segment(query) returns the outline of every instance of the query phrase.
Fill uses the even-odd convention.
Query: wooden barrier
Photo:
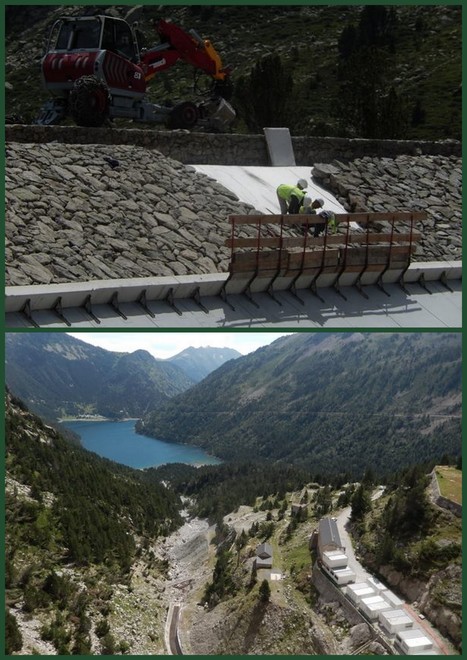
[[[298,288],[308,288],[322,300],[317,291],[318,279],[324,275],[334,274],[332,285],[345,298],[339,287],[340,280],[352,275],[352,283],[364,296],[368,297],[362,286],[362,278],[367,278],[367,283],[376,284],[385,292],[382,281],[383,275],[389,271],[397,271],[400,284],[404,287],[403,278],[410,263],[415,246],[422,236],[415,228],[416,223],[426,219],[426,212],[401,212],[391,213],[343,213],[334,215],[334,231],[328,224],[324,224],[324,231],[317,237],[310,235],[316,224],[323,224],[323,218],[318,215],[253,215],[245,216],[233,215],[229,217],[232,229],[231,236],[225,244],[231,248],[231,259],[229,267],[229,277],[223,289],[223,298],[230,292],[238,292],[238,285],[243,283],[239,291],[251,297],[253,283],[258,291],[267,291],[275,300],[273,285],[280,281],[281,288],[289,291],[299,299],[296,292]],[[239,236],[247,227],[255,229],[255,235]]]

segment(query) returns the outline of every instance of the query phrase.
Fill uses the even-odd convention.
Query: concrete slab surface
[[[262,166],[225,166],[197,164],[192,166],[198,171],[216,180],[236,195],[242,202],[250,204],[257,210],[267,214],[275,214],[280,213],[280,209],[276,194],[276,190],[279,185],[285,183],[293,185],[302,177],[310,183],[306,191],[313,199],[322,198],[324,202],[324,208],[337,213],[346,211],[331,193],[311,181],[311,166],[266,167]]]
[[[288,291],[275,292],[275,300],[266,292],[253,294],[251,301],[245,294],[229,295],[226,303],[219,295],[203,296],[200,300],[202,307],[190,298],[175,298],[174,303],[176,310],[163,300],[150,300],[147,304],[155,318],[151,318],[137,302],[122,302],[118,308],[128,318],[124,319],[108,304],[97,304],[92,307],[93,314],[99,319],[99,324],[80,307],[68,307],[62,311],[65,317],[73,327],[114,328],[245,328],[367,328],[461,328],[462,318],[462,305],[461,282],[457,280],[450,280],[449,284],[453,290],[449,292],[440,282],[429,282],[430,293],[418,284],[408,284],[405,292],[396,284],[389,284],[384,287],[390,296],[385,295],[376,285],[364,288],[369,298],[364,298],[355,287],[346,287],[343,291],[346,301],[331,287],[318,289],[323,302],[308,290],[300,290],[298,294],[303,304]],[[32,318],[41,327],[67,327],[54,311],[48,309],[38,310],[32,305]],[[5,327],[32,327],[23,314],[15,310],[6,314]]]

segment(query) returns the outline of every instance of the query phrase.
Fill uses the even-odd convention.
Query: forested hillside
[[[462,641],[462,518],[437,505],[430,483],[431,478],[428,474],[434,466],[418,466],[391,475],[382,497],[372,503],[370,497],[372,484],[366,485],[366,492],[354,502],[352,529],[355,541],[366,565],[411,601],[417,601],[421,610],[442,633],[450,638],[459,649]],[[461,459],[450,468],[452,477],[462,484]]]
[[[233,76],[234,90],[232,102],[239,116],[233,131],[258,133],[265,126],[288,126],[294,135],[336,135],[372,138],[461,139],[461,54],[462,36],[461,5],[454,5],[416,5],[354,6],[350,5],[190,6],[139,5],[135,7],[121,6],[35,6],[6,6],[6,112],[13,120],[28,123],[36,117],[40,104],[48,98],[40,82],[40,62],[49,27],[60,14],[107,13],[138,22],[143,38],[140,45],[149,48],[158,44],[153,20],[172,19],[186,30],[193,29],[204,38],[209,38],[221,55],[223,63],[234,67]],[[149,100],[160,104],[193,98],[194,75],[191,66],[180,64],[158,75],[149,88]],[[197,84],[202,90],[209,85],[197,76]]]
[[[248,356],[228,363],[187,392],[174,398],[161,409],[148,414],[136,427],[139,432],[166,440],[198,445],[227,460],[250,460],[281,461],[298,464],[317,473],[348,472],[359,477],[368,465],[383,475],[416,462],[448,454],[459,455],[461,446],[461,335],[457,334],[302,333],[280,339]]]
[[[98,348],[63,333],[6,333],[5,363],[6,383],[14,394],[26,401],[33,411],[49,419],[86,414],[98,414],[110,418],[137,417],[191,386],[194,381],[176,365],[156,359],[146,351],[140,350],[130,353],[117,353]]]
[[[42,622],[42,639],[51,642],[59,654],[88,654],[91,648],[90,631],[90,613],[100,621],[102,654],[112,654],[116,643],[109,631],[105,601],[108,601],[116,583],[128,581],[131,567],[136,556],[144,555],[151,542],[175,529],[181,523],[178,498],[155,479],[152,484],[142,481],[140,472],[111,463],[68,443],[54,430],[28,411],[22,402],[6,395],[6,585],[7,607],[13,608],[19,620],[31,615]],[[7,652],[20,650],[21,644],[17,626],[10,613],[8,620]]]

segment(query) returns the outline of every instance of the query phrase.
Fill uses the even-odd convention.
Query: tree
[[[351,519],[355,521],[361,521],[366,513],[371,510],[371,501],[370,494],[365,488],[363,484],[360,484],[352,497],[351,504]]]
[[[418,126],[425,123],[426,119],[426,112],[424,108],[422,100],[418,97],[412,111],[411,124],[414,127]]]
[[[358,35],[357,30],[353,24],[345,26],[338,40],[338,48],[339,54],[342,59],[348,59],[357,47],[358,45]]]
[[[269,602],[271,594],[271,591],[268,580],[264,579],[262,582],[259,589],[259,594],[261,602],[265,603]]]
[[[257,581],[257,573],[256,562],[254,562],[252,568],[249,586],[250,586],[250,588],[254,587]]]
[[[287,126],[292,123],[293,93],[293,78],[283,67],[279,54],[271,54],[264,57],[255,64],[251,70],[249,76],[241,76],[238,80],[235,90],[235,94],[240,113],[250,130],[261,130],[265,127],[276,127]]]
[[[21,633],[18,626],[15,616],[6,608],[5,621],[5,649],[6,655],[12,655],[16,651],[21,650],[23,642]]]

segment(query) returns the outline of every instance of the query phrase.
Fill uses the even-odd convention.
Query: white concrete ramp
[[[284,183],[294,185],[301,177],[309,181],[307,192],[313,199],[320,198],[324,200],[324,209],[338,213],[346,212],[344,208],[331,193],[311,181],[311,166],[270,167],[266,166],[225,166],[197,164],[192,166],[198,171],[217,181],[237,196],[239,200],[252,206],[258,211],[267,214],[275,214],[280,213],[280,209],[276,194],[276,190],[279,185]]]
[[[263,128],[270,160],[272,166],[295,166],[296,163],[290,133],[288,128]]]

